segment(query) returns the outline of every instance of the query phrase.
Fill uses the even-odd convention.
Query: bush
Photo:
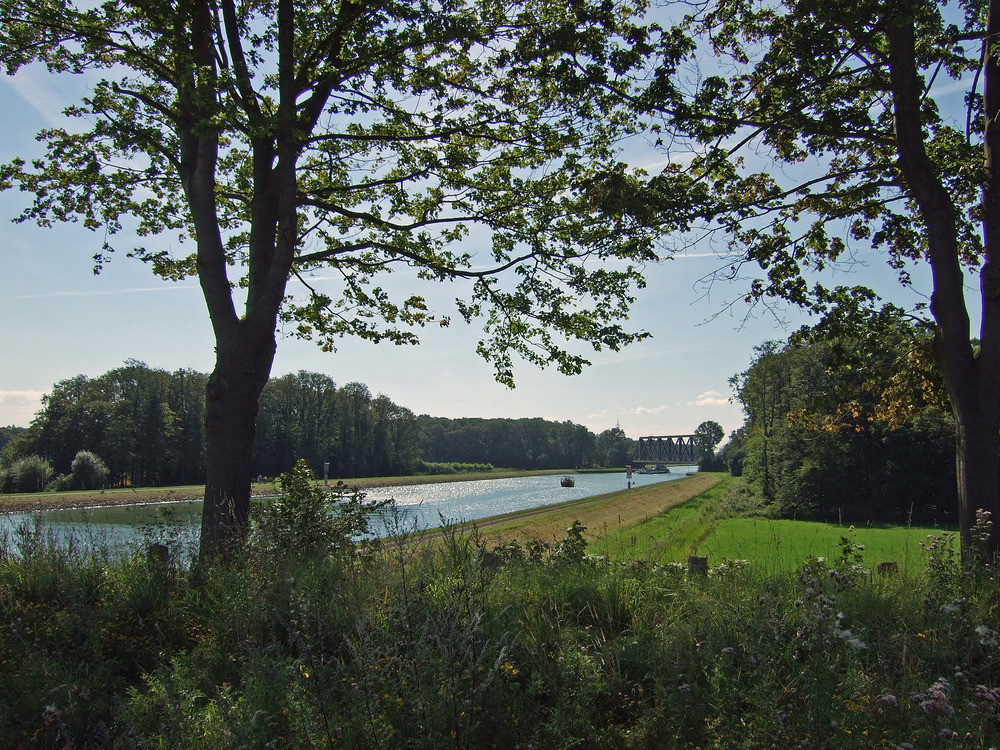
[[[36,492],[45,490],[54,475],[54,471],[51,465],[43,458],[37,455],[29,455],[13,463],[11,470],[13,490],[19,492]]]
[[[48,491],[55,492],[65,492],[73,489],[71,475],[65,474],[59,474],[52,479],[48,484],[46,488]]]
[[[495,467],[489,463],[434,462],[421,461],[417,463],[415,471],[419,474],[438,475],[449,475],[459,473],[483,473],[493,471]]]
[[[315,479],[305,460],[300,459],[291,470],[278,478],[281,495],[261,509],[252,531],[251,544],[257,552],[281,558],[291,557],[302,558],[353,551],[354,540],[369,534],[369,518],[386,503],[364,503],[364,493],[348,488],[340,481],[332,491],[316,484]]]
[[[75,456],[71,466],[71,486],[75,489],[90,490],[104,488],[110,471],[104,461],[91,451],[81,450]]]

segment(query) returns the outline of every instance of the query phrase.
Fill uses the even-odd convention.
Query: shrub
[[[59,474],[52,479],[48,484],[46,488],[48,491],[55,492],[65,492],[74,488],[72,484],[72,476],[67,474]]]
[[[341,481],[330,491],[316,484],[315,479],[305,460],[300,459],[291,470],[278,478],[280,496],[261,509],[252,530],[251,544],[257,552],[278,557],[306,558],[316,555],[345,553],[353,550],[354,540],[369,534],[369,518],[387,503],[364,503],[364,493],[347,487]]]
[[[54,476],[54,471],[51,465],[43,458],[37,455],[29,455],[13,463],[11,467],[12,481],[14,491],[23,492],[37,492],[45,489]]]
[[[103,488],[107,481],[109,470],[104,461],[91,451],[81,450],[74,457],[71,467],[71,486],[75,489],[89,490]]]
[[[495,467],[489,463],[434,462],[419,461],[416,466],[416,473],[420,474],[437,475],[449,475],[459,473],[484,473],[493,471]]]

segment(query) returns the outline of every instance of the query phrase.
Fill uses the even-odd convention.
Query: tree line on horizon
[[[596,434],[581,425],[538,418],[504,419],[469,418],[455,419],[417,415],[382,394],[373,395],[365,384],[353,382],[338,386],[328,375],[302,371],[271,379],[262,394],[254,450],[254,476],[273,477],[289,470],[299,458],[305,459],[315,474],[344,479],[453,471],[453,466],[524,469],[607,468],[626,465],[633,443],[619,427]],[[158,486],[200,484],[205,481],[205,374],[185,369],[170,372],[132,360],[94,379],[81,374],[56,383],[29,428],[5,427],[0,430],[0,491],[34,491],[50,487],[73,490],[95,481],[107,486]],[[96,474],[73,465],[83,451],[89,467],[96,459],[105,467]]]

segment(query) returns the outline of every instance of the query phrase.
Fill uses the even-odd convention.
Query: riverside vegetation
[[[557,545],[511,540],[491,546],[487,532],[448,526],[435,542],[402,528],[393,539],[352,544],[372,511],[356,493],[332,505],[301,464],[282,478],[283,498],[258,510],[249,546],[226,566],[187,568],[168,544],[123,557],[54,543],[40,526],[24,526],[6,541],[0,561],[0,682],[0,733],[12,747],[244,748],[251,747],[466,748],[993,747],[1000,741],[1000,631],[993,569],[971,577],[963,573],[947,533],[925,540],[922,564],[900,567],[899,575],[874,575],[852,530],[842,528],[834,556],[798,560],[793,573],[743,560],[715,560],[707,576],[694,576],[665,558],[712,542],[711,532],[749,510],[738,480],[728,480],[707,497],[675,510],[672,541],[657,517],[631,529],[590,529],[573,522]],[[663,546],[652,550],[630,540],[657,537]]]

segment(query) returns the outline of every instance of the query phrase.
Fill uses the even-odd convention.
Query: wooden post
[[[697,574],[703,576],[707,576],[708,570],[708,557],[690,556],[688,558],[688,575],[692,577]]]
[[[893,561],[885,561],[877,563],[877,570],[878,574],[883,576],[894,575],[899,575],[899,570],[897,562]]]

